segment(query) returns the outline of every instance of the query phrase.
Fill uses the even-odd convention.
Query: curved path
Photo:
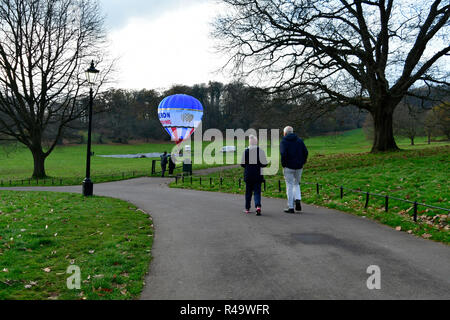
[[[421,239],[365,219],[336,211],[306,205],[304,215],[288,215],[281,213],[286,201],[275,199],[263,199],[264,213],[262,217],[246,216],[242,213],[243,197],[239,195],[213,193],[167,188],[168,179],[141,178],[133,180],[95,185],[95,194],[123,199],[131,202],[152,214],[156,231],[153,252],[154,257],[141,299],[360,299],[450,299],[450,247],[445,245]],[[367,290],[367,268],[374,264],[381,268],[381,290]],[[81,192],[81,187],[62,187],[58,188],[26,188],[13,190],[30,190],[72,192]]]

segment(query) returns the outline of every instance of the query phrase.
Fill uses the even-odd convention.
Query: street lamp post
[[[87,197],[89,196],[93,196],[93,183],[90,178],[90,174],[91,158],[92,154],[91,149],[92,122],[93,110],[93,87],[95,84],[96,79],[100,71],[95,68],[94,61],[92,61],[90,68],[86,71],[86,75],[90,88],[89,114],[88,125],[88,133],[87,152],[86,173],[86,177],[83,183],[83,195]]]

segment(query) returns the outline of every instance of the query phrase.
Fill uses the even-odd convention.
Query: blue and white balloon
[[[182,143],[185,140],[189,139],[201,123],[203,118],[203,107],[200,101],[191,96],[183,94],[177,94],[165,98],[160,104],[158,108],[158,115],[161,123],[174,142],[178,144]]]

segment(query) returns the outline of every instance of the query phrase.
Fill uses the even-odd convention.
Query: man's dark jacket
[[[165,154],[164,154],[160,156],[161,160],[161,167],[166,168],[166,167],[168,163],[169,155]]]
[[[267,159],[265,154],[263,150],[259,148],[246,149],[242,159],[241,165],[244,169],[244,181],[247,183],[261,183],[264,181],[264,177],[262,174],[261,169],[267,167],[268,165]]]
[[[307,162],[309,153],[305,144],[298,136],[292,133],[283,138],[280,147],[282,167],[297,170],[302,169]]]

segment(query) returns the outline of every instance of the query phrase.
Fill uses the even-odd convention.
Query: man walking
[[[294,134],[294,129],[289,126],[284,129],[284,137],[280,145],[281,160],[287,187],[288,207],[285,212],[293,215],[296,211],[301,212],[302,210],[301,202],[302,198],[300,184],[304,166],[307,162],[309,154],[304,142],[298,136]]]

